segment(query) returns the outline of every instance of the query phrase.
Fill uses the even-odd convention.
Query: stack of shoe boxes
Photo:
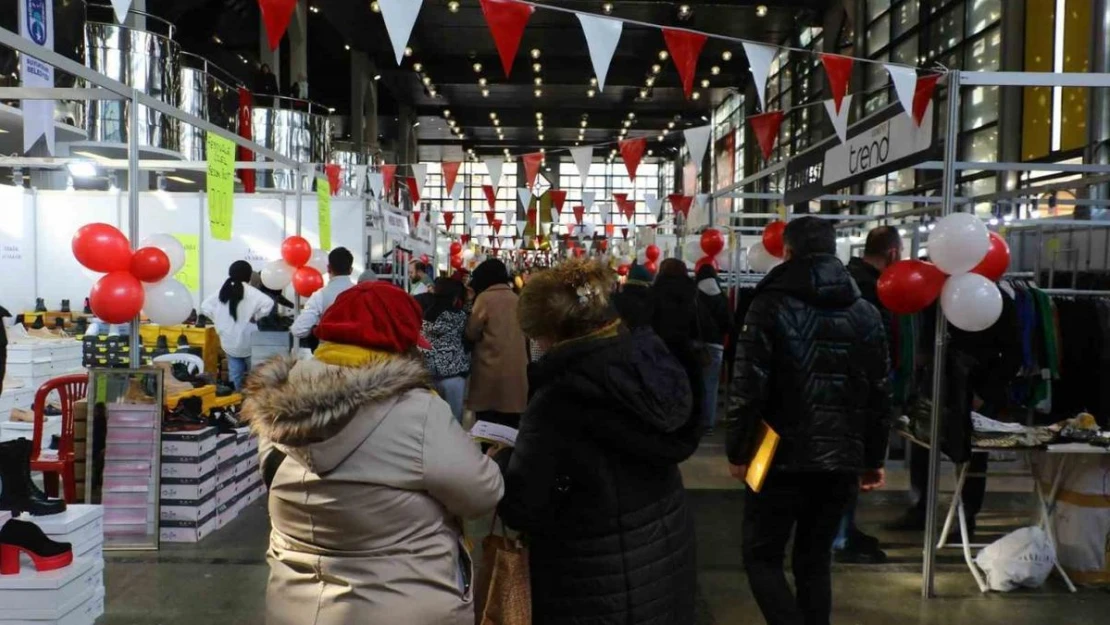
[[[216,496],[217,502],[218,528],[222,529],[238,516],[238,510],[236,506],[239,494],[236,470],[238,462],[238,441],[236,432],[231,432],[218,435],[217,452],[218,467]]]
[[[30,623],[37,625],[92,625],[104,612],[104,566],[103,551],[104,529],[101,506],[71,505],[62,514],[40,517],[24,517],[20,520],[35,522],[52,541],[71,543],[74,561],[68,566],[48,572],[38,572],[27,558],[23,555],[19,574],[0,577],[0,625],[22,625]],[[0,516],[0,526],[6,521],[6,516]]]
[[[126,404],[111,403],[107,405],[107,426],[102,488],[102,499],[104,508],[105,534],[126,541],[128,536],[140,537],[144,541],[156,531],[155,511],[157,504],[154,469],[157,459],[156,427],[160,417],[158,405],[144,403]]]
[[[160,540],[167,542],[198,542],[218,527],[216,492],[219,462],[217,449],[218,441],[216,428],[210,427],[190,432],[163,433],[161,445],[161,487]]]
[[[45,340],[27,339],[27,342],[13,342],[8,347],[4,389],[0,396],[0,415],[7,415],[13,408],[30,409],[37,389],[48,380],[59,376],[82,372],[81,351],[81,343],[71,339],[57,339]]]
[[[238,503],[240,509],[257,499],[260,493],[265,491],[259,466],[258,445],[258,439],[250,435],[249,428],[238,428],[237,433],[237,450],[238,458],[236,468],[236,476],[240,499]]]
[[[81,364],[88,368],[127,368],[131,367],[130,340],[127,334],[117,334],[113,331],[105,334],[88,334],[83,337],[81,343]],[[113,330],[120,327],[112,326]]]

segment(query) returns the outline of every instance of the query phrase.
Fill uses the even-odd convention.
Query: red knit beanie
[[[316,337],[323,341],[394,353],[403,353],[416,346],[426,349],[431,347],[421,335],[422,321],[422,309],[413,297],[393,285],[382,282],[363,282],[341,293],[324,314],[315,331]]]

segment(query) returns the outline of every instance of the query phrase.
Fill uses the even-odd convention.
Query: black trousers
[[[924,519],[927,505],[928,463],[929,451],[919,446],[910,446],[910,477],[911,487],[917,499],[914,508]],[[974,525],[978,513],[981,509],[984,501],[986,489],[986,477],[967,477],[962,493],[964,507],[969,523]],[[973,453],[969,461],[969,473],[984,474],[988,468],[988,455],[981,453]]]
[[[768,625],[829,625],[831,610],[831,549],[844,511],[858,489],[859,476],[847,473],[772,473],[768,477],[760,493],[746,492],[742,533],[744,562],[752,591]],[[794,536],[792,564],[797,596],[790,590],[784,573],[784,554],[792,532]]]

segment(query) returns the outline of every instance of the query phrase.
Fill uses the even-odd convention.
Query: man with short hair
[[[730,412],[734,420],[725,441],[732,476],[745,479],[761,421],[782,437],[760,492],[746,492],[742,533],[745,566],[754,597],[769,625],[827,625],[831,612],[831,549],[844,511],[859,489],[870,491],[884,485],[883,463],[889,430],[890,389],[888,348],[881,318],[876,308],[864,300],[845,267],[836,257],[835,231],[830,221],[807,216],[791,221],[785,231],[785,261],[760,282],[740,333]],[[796,596],[788,586],[783,569],[784,550],[794,533],[793,562]]]
[[[420,295],[429,292],[434,282],[433,278],[428,274],[432,271],[428,265],[421,261],[413,261],[410,265],[410,294],[414,296]]]
[[[352,253],[344,247],[337,247],[328,254],[328,269],[329,281],[327,285],[309,297],[300,315],[295,319],[290,331],[295,336],[303,339],[311,336],[314,329],[325,312],[341,293],[353,287],[355,283],[351,277],[354,259]]]
[[[869,231],[865,244],[863,256],[850,258],[847,268],[860,291],[862,298],[873,305],[879,311],[888,340],[891,362],[894,362],[894,352],[896,346],[893,340],[894,315],[883,306],[877,295],[877,283],[884,269],[901,260],[903,248],[902,238],[897,228],[890,226],[880,226]],[[857,500],[853,500],[846,511],[833,547],[835,560],[842,563],[867,564],[879,564],[886,561],[886,554],[881,550],[879,540],[860,531],[854,522]]]

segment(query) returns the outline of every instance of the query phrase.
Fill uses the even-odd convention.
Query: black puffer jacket
[[[682,367],[653,332],[645,329],[609,338],[586,340],[556,347],[530,368],[529,383],[533,394],[522,420],[515,451],[497,458],[504,468],[506,490],[499,511],[506,524],[525,533],[529,544],[534,625],[689,625],[694,622],[695,579],[693,529],[677,464],[695,452],[699,435],[697,419],[691,417],[691,392]]]
[[[853,472],[882,466],[889,429],[890,392],[888,351],[882,321],[876,308],[864,300],[842,263],[832,255],[814,255],[780,264],[761,282],[741,330],[730,412],[737,422],[729,431],[726,450],[733,464],[748,464],[752,432],[763,419],[782,437],[774,462],[775,469],[791,471]]]

